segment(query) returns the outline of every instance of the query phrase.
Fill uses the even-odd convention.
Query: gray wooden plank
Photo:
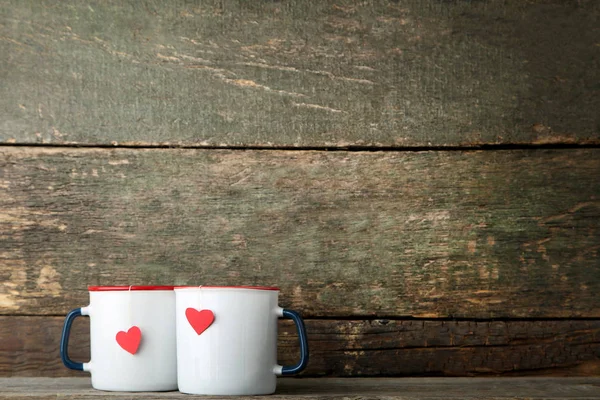
[[[307,319],[306,323],[310,352],[310,362],[302,376],[447,376],[507,375],[600,376],[600,320],[571,321],[490,321],[388,320],[317,320]],[[81,372],[69,370],[63,366],[58,353],[63,317],[36,317],[0,316],[0,376],[84,376]],[[278,360],[281,365],[293,365],[298,357],[298,343],[293,322],[281,320],[279,326]],[[77,319],[73,327],[69,353],[73,360],[89,361],[89,322],[85,319]]]
[[[69,309],[87,304],[87,286],[99,284],[256,284],[281,286],[281,305],[299,310],[307,317],[321,316],[511,318],[600,317],[600,239],[600,150],[579,150],[436,152],[366,152],[84,149],[60,149],[0,147],[0,237],[1,315],[64,315]]]
[[[0,6],[0,142],[152,145],[161,143],[201,146],[469,146],[485,143],[600,143],[600,3],[595,0],[564,1],[560,0],[528,1],[515,0],[457,1],[424,0],[315,2],[306,0],[280,2],[208,1],[198,4],[181,1],[69,1],[3,0]]]
[[[255,396],[251,398],[278,399],[296,398],[309,399],[346,399],[350,396],[354,399],[531,399],[600,399],[600,378],[564,378],[560,379],[538,378],[411,378],[388,378],[353,379],[349,378],[324,378],[302,379],[284,378],[279,380],[276,394],[268,396]],[[88,378],[0,378],[0,398],[21,399],[92,398],[106,397],[111,398],[139,398],[150,399],[189,398],[189,396],[176,392],[132,393],[94,391]],[[240,397],[212,396],[203,396],[203,398],[227,399]]]

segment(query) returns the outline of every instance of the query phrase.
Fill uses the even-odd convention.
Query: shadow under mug
[[[89,286],[90,302],[89,306],[72,310],[65,319],[60,346],[61,359],[67,368],[91,372],[92,388],[110,391],[166,391],[177,390],[176,332],[175,331],[175,294],[172,286]],[[68,344],[72,322],[80,315],[90,316],[90,335],[91,361],[87,363],[75,362],[68,357]]]
[[[279,288],[263,287],[225,287],[207,286],[195,287],[175,287],[176,301],[177,348],[178,383],[179,389],[182,393],[211,395],[257,395],[274,393],[276,386],[276,376],[281,375],[291,375],[302,371],[308,363],[309,353],[307,339],[303,321],[298,313],[278,306]],[[300,361],[294,366],[282,366],[277,364],[277,324],[280,317],[292,319],[296,326],[300,344]]]

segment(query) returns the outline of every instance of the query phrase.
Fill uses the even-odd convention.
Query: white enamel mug
[[[276,388],[276,376],[281,375],[290,375],[303,371],[308,361],[308,348],[304,324],[299,314],[278,306],[279,289],[263,287],[203,287],[176,287],[177,360],[178,364],[178,385],[181,392],[191,394],[214,395],[256,395],[273,393]],[[300,362],[294,366],[281,366],[277,364],[277,321],[279,317],[290,318],[295,322],[299,337],[301,357]]]
[[[175,294],[172,286],[123,286],[103,287],[89,287],[90,299],[89,306],[72,310],[65,319],[60,348],[61,358],[67,368],[91,372],[92,388],[110,391],[168,391],[177,389],[176,333],[175,320]],[[71,325],[74,319],[82,314],[90,317],[90,333],[91,361],[87,363],[73,362],[68,355],[68,344]]]

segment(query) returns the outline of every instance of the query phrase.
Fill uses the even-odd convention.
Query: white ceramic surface
[[[90,331],[91,361],[83,364],[83,370],[91,373],[92,385],[95,389],[113,391],[168,391],[177,389],[176,333],[175,326],[175,295],[173,290],[121,290],[117,291],[90,291],[90,306],[81,308],[81,314],[90,316]],[[121,331],[126,332],[133,326],[137,326],[141,332],[141,340],[135,354],[131,354],[122,348],[116,340],[116,335]],[[70,340],[78,340],[75,336]]]
[[[201,288],[175,288],[176,298],[178,385],[181,392],[192,394],[217,395],[256,395],[274,393],[276,386],[276,376],[281,374],[282,367],[277,364],[277,319],[283,315],[283,309],[278,306],[278,291],[240,288],[199,287]],[[214,322],[199,335],[186,316],[186,311],[189,307],[198,311],[209,310],[214,313]]]

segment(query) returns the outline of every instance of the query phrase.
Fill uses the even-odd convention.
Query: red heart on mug
[[[198,335],[202,334],[213,322],[215,318],[213,312],[209,310],[201,310],[199,311],[193,308],[187,308],[185,314],[188,321],[192,327]]]
[[[123,349],[132,354],[135,354],[137,351],[141,341],[141,330],[136,326],[132,326],[127,332],[123,331],[119,331],[116,336],[116,341]]]

